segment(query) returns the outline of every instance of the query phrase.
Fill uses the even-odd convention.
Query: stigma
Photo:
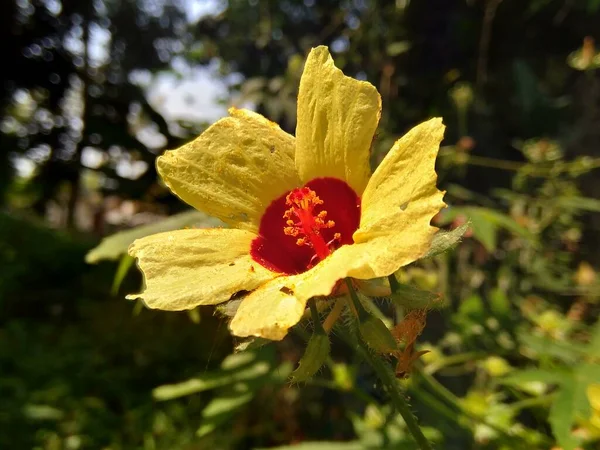
[[[312,259],[323,260],[331,253],[331,248],[336,241],[340,241],[341,237],[341,233],[335,233],[333,238],[330,242],[326,242],[321,231],[335,227],[335,221],[327,219],[327,213],[326,209],[316,213],[314,208],[324,203],[311,188],[305,187],[297,188],[289,192],[286,198],[286,204],[289,208],[284,212],[283,217],[286,221],[286,225],[283,230],[285,235],[296,238],[296,245],[301,246],[307,246],[313,249],[315,253]]]

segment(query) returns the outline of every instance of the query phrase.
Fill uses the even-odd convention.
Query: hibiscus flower
[[[136,258],[145,280],[144,292],[128,298],[142,298],[148,307],[166,310],[180,310],[226,302],[236,294],[244,296],[229,326],[233,334],[279,340],[303,317],[308,299],[335,294],[345,278],[364,280],[388,276],[425,254],[437,229],[429,223],[444,206],[443,193],[436,188],[435,161],[444,130],[441,119],[435,118],[418,125],[396,142],[372,175],[370,167],[370,150],[381,112],[381,97],[372,84],[347,77],[336,67],[326,47],[313,48],[307,59],[299,86],[296,137],[289,135],[276,124],[253,112],[232,108],[229,117],[219,120],[193,141],[158,158],[158,172],[171,191],[188,204],[225,222],[230,227],[213,229],[189,229],[166,232],[135,240],[128,252]]]

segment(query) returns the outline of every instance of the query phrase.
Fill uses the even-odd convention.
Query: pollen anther
[[[297,237],[296,243],[299,247],[305,245],[314,249],[316,257],[320,260],[325,259],[331,252],[330,246],[341,239],[340,233],[335,233],[333,238],[330,242],[326,243],[320,230],[333,228],[336,223],[332,220],[327,220],[327,211],[323,210],[316,214],[314,212],[315,207],[324,203],[316,194],[313,190],[307,187],[294,189],[286,197],[286,205],[290,207],[283,215],[287,225],[283,230],[285,235]]]

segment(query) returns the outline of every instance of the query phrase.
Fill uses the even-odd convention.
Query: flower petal
[[[341,247],[331,255],[311,269],[298,275],[282,276],[272,280],[248,295],[243,299],[230,326],[232,333],[240,337],[255,336],[273,340],[281,340],[286,335],[289,328],[298,323],[303,314],[308,300],[313,297],[330,295],[339,280],[346,277],[353,266],[353,261],[348,260],[348,255],[354,254],[352,249],[355,245],[347,245]]]
[[[436,186],[437,176],[435,170],[435,161],[445,128],[440,118],[434,118],[417,126],[396,142],[386,157],[374,173],[362,197],[362,208],[360,228],[353,235],[354,243],[361,244],[355,249],[364,252],[364,266],[354,269],[352,276],[363,279],[386,276],[394,272],[403,266],[421,257],[427,250],[437,228],[430,226],[430,221],[445,205],[443,198],[444,192],[439,191]]]
[[[319,177],[334,177],[345,181],[360,195],[366,187],[371,172],[369,160],[371,143],[381,114],[381,98],[373,84],[347,77],[335,66],[327,47],[321,46],[311,50],[306,62],[299,89],[296,136],[296,167],[302,181],[306,182]]]
[[[139,266],[144,275],[145,283],[145,290],[139,294],[127,296],[132,299],[142,298],[148,307],[166,310],[179,310],[190,309],[200,305],[212,305],[226,301],[234,294],[243,290],[253,290],[277,275],[253,261],[249,255],[250,244],[255,235],[249,231],[230,229],[186,229],[152,235],[137,240],[129,247],[129,254],[137,258]]]
[[[278,125],[251,111],[231,108],[229,112],[233,116],[219,120],[193,141],[173,151],[169,151],[157,159],[158,172],[169,188],[184,201],[199,210],[217,217],[231,226],[256,231],[263,212],[273,199],[300,184],[294,166],[294,138],[280,129]]]
[[[293,283],[293,279],[299,276],[284,276],[272,280],[244,297],[233,319],[230,324],[230,328],[233,334],[241,337],[256,336],[274,340],[281,340],[287,333],[288,328],[298,323],[304,311],[307,299],[297,298],[286,286]]]

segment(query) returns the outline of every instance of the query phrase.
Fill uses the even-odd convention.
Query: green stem
[[[396,292],[399,289],[400,285],[396,278],[394,274],[392,274],[388,276],[388,280],[390,285],[391,292],[392,294]]]
[[[482,424],[492,429],[503,436],[507,439],[513,441],[519,440],[507,430],[491,423],[478,415],[472,413],[463,407],[458,398],[453,393],[448,390],[440,383],[436,380],[434,376],[424,371],[421,367],[417,367],[415,371],[430,389],[432,389],[437,396],[443,399],[459,412],[459,415],[462,415],[474,421]],[[548,443],[548,439],[544,436],[540,434],[538,437]]]
[[[324,335],[324,331],[320,320],[319,313],[317,309],[316,304],[314,299],[310,299],[308,302],[309,308],[310,308],[311,316],[315,329],[315,332],[322,332]]]
[[[546,396],[539,397],[535,397],[529,398],[522,400],[509,404],[509,407],[515,412],[523,409],[537,406],[541,406],[545,405],[551,402],[555,397],[554,393]]]
[[[345,303],[343,297],[336,300],[334,305],[330,312],[323,323],[323,327],[326,333],[329,333],[338,319],[340,315],[343,310]]]
[[[399,387],[398,381],[391,370],[381,358],[371,352],[363,341],[359,339],[357,341],[363,358],[368,362],[375,372],[380,380],[387,389],[391,397],[394,406],[396,410],[403,418],[409,431],[417,443],[421,450],[432,450],[432,447],[422,432],[417,422],[416,418],[411,411],[410,408]]]
[[[489,355],[485,353],[481,352],[468,352],[444,357],[437,361],[431,363],[424,367],[423,371],[427,372],[428,374],[432,374],[448,366],[467,362],[471,362],[475,360],[481,359]]]
[[[432,450],[431,446],[420,429],[416,418],[411,411],[409,406],[401,391],[397,380],[393,372],[380,357],[373,353],[360,337],[356,335],[356,342],[361,355],[369,364],[373,369],[382,383],[387,389],[391,397],[393,403],[396,410],[403,418],[409,431],[417,443],[421,450]],[[356,309],[360,318],[361,312],[365,313],[364,308],[360,302],[352,284],[350,279],[346,279],[346,283],[352,303]]]
[[[492,158],[473,155],[462,154],[460,158],[464,158],[461,162],[472,165],[482,167],[493,168],[510,171],[519,171],[530,164],[520,162],[503,160]],[[551,167],[534,167],[527,175],[535,177],[545,177],[552,171],[557,169],[553,166]],[[591,170],[600,168],[600,159],[594,159],[586,169]],[[575,164],[573,163],[567,163],[560,169],[560,173],[569,171]],[[444,150],[440,152],[440,156],[456,156],[453,151]]]
[[[345,281],[349,292],[349,295],[351,300],[351,304],[356,312],[357,318],[361,319],[367,315],[367,313],[364,307],[360,301],[358,297],[350,279],[346,277]]]

